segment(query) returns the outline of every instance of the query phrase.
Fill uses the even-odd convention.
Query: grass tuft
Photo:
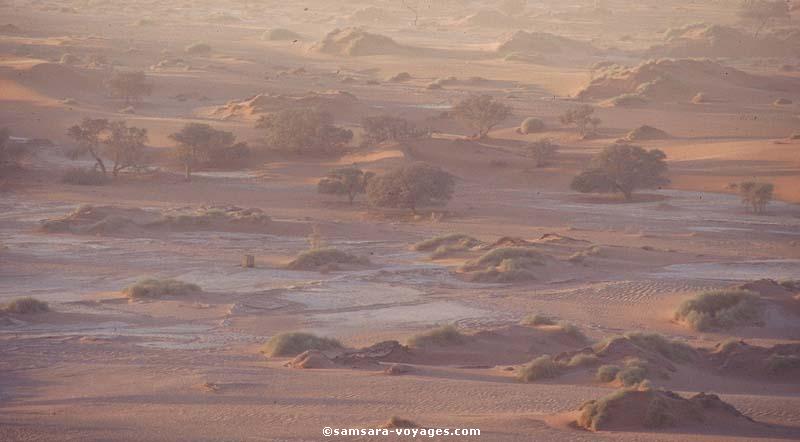
[[[46,312],[50,310],[48,304],[31,297],[24,297],[13,300],[4,306],[2,310],[7,313],[22,314],[32,314]]]
[[[466,338],[457,328],[451,325],[446,325],[411,337],[408,341],[408,345],[412,347],[441,346],[451,346],[463,344],[465,342]]]
[[[122,293],[132,299],[154,299],[166,296],[179,296],[202,292],[202,290],[197,284],[187,283],[173,279],[156,279],[150,278],[138,282],[124,289]]]
[[[342,348],[341,343],[335,339],[319,337],[310,333],[296,332],[290,332],[288,333],[282,333],[274,336],[262,347],[262,352],[268,356],[273,357],[282,357],[295,356],[309,350],[317,350],[324,351],[338,349]]]
[[[705,331],[719,328],[724,329],[744,325],[762,324],[762,314],[763,314],[758,295],[750,291],[744,290],[722,290],[701,293],[694,298],[684,301],[675,312],[674,316],[676,320],[684,322],[694,329],[700,331]]]

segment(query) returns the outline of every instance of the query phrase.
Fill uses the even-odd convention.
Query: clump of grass
[[[47,303],[31,297],[25,297],[16,299],[3,306],[2,310],[7,313],[20,314],[32,314],[45,312],[49,311],[49,307]]]
[[[547,326],[556,324],[555,320],[548,316],[541,314],[532,314],[534,315],[529,315],[522,319],[520,322],[521,325],[532,326]]]
[[[470,272],[470,280],[477,282],[501,283],[532,280],[536,279],[535,268],[544,265],[544,258],[542,254],[529,248],[521,247],[505,247],[492,250],[477,259],[469,262],[462,266],[461,271]]]
[[[581,427],[596,431],[608,417],[608,413],[609,409],[613,403],[626,399],[633,392],[629,390],[620,390],[600,399],[586,402],[580,408],[580,414],[577,422]]]
[[[151,278],[143,280],[123,289],[123,294],[132,299],[153,299],[165,296],[178,296],[201,292],[203,290],[197,285],[192,283],[188,283],[173,279],[156,279]]]
[[[685,362],[695,359],[696,352],[692,347],[682,342],[670,339],[655,333],[629,332],[623,336],[639,347],[659,354],[672,361]]]
[[[416,243],[412,248],[416,251],[432,251],[444,245],[459,244],[464,245],[467,249],[481,244],[481,242],[470,236],[459,233],[453,233],[451,234],[442,235]]]
[[[522,247],[504,247],[497,248],[486,253],[477,259],[466,264],[462,269],[467,271],[499,266],[505,262],[511,261],[524,262],[527,264],[544,265],[544,258],[542,254],[530,248]]]
[[[407,419],[401,418],[394,415],[388,422],[384,427],[388,429],[399,428],[419,428],[419,425],[412,421]]]
[[[65,184],[94,186],[107,184],[109,181],[108,177],[101,172],[94,169],[86,168],[71,168],[64,172],[61,178],[61,182]]]
[[[595,378],[597,381],[606,383],[614,381],[621,369],[618,365],[606,364],[598,367],[595,375]]]
[[[271,357],[282,357],[295,356],[309,350],[317,350],[322,351],[338,349],[342,348],[341,343],[337,340],[329,338],[319,337],[310,333],[297,332],[283,333],[274,336],[266,343],[261,352]]]
[[[549,355],[543,355],[536,358],[526,365],[521,368],[518,374],[518,379],[524,382],[533,382],[537,380],[556,377],[562,373],[562,366]]]
[[[312,270],[324,268],[336,268],[340,265],[369,265],[369,260],[334,248],[310,249],[303,252],[287,265],[287,268],[293,270]]]
[[[722,329],[745,325],[760,324],[762,319],[762,309],[758,295],[750,291],[744,290],[721,290],[701,293],[694,298],[684,301],[675,312],[674,318],[679,321],[684,322],[694,329],[700,331],[705,331],[718,328]]]
[[[588,367],[596,365],[600,363],[599,359],[596,355],[592,354],[582,353],[578,353],[571,358],[567,363],[567,367],[571,368],[580,367]]]
[[[640,359],[636,358],[633,358],[626,361],[624,366],[617,374],[615,378],[618,381],[625,387],[629,387],[637,385],[645,381],[649,371],[646,363]]]
[[[567,322],[563,322],[558,323],[559,331],[577,340],[586,342],[587,338],[579,328],[573,324]]]
[[[457,328],[451,325],[446,325],[411,337],[408,341],[408,345],[412,347],[441,346],[450,346],[463,344],[465,342],[466,338]]]

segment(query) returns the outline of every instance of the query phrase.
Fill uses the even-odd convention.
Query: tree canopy
[[[655,149],[648,151],[641,147],[627,144],[616,144],[606,148],[592,159],[589,168],[574,178],[571,185],[572,189],[583,193],[596,192],[603,192],[622,193],[626,200],[631,200],[634,189],[655,188],[669,182],[665,175],[667,171],[666,156],[662,151]]]
[[[477,131],[477,135],[480,139],[486,137],[489,131],[511,115],[511,108],[503,103],[495,99],[489,95],[474,95],[463,100],[454,106],[452,113],[455,117],[471,128]]]
[[[438,167],[422,162],[416,162],[403,165],[384,174],[369,180],[367,186],[367,194],[370,204],[378,207],[399,208],[407,208],[415,212],[418,207],[440,205],[446,204],[451,198],[454,191],[455,181],[452,175]]]

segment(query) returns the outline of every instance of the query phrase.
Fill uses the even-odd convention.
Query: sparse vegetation
[[[607,364],[598,367],[595,375],[595,379],[599,382],[603,382],[606,383],[614,381],[622,368],[617,365]]]
[[[559,146],[553,142],[550,138],[543,138],[543,139],[533,142],[528,145],[528,149],[531,156],[534,160],[536,168],[541,167],[546,165],[554,159],[558,152]]]
[[[800,356],[792,355],[771,354],[767,360],[767,369],[770,374],[781,374],[788,371],[800,369]]]
[[[441,346],[453,346],[462,344],[466,341],[466,337],[454,326],[450,325],[446,325],[420,334],[415,335],[408,339],[408,345],[412,347]]]
[[[150,278],[138,282],[124,289],[123,294],[132,299],[156,299],[168,296],[181,296],[203,292],[197,284],[188,283],[173,279],[156,279]]]
[[[583,367],[590,367],[596,365],[600,363],[600,359],[596,355],[592,354],[584,353],[579,353],[572,356],[566,365],[570,368]]]
[[[322,194],[339,195],[343,195],[348,197],[348,201],[352,205],[354,200],[357,195],[365,193],[368,181],[375,175],[370,172],[365,172],[354,166],[334,169],[318,182],[318,192]]]
[[[475,260],[467,262],[461,267],[461,271],[468,272],[469,279],[475,282],[498,283],[521,281],[527,281],[536,279],[536,268],[544,265],[544,256],[535,250],[524,247],[502,247],[491,250]]]
[[[738,13],[741,19],[747,22],[751,22],[755,23],[757,27],[753,39],[757,39],[760,32],[771,20],[786,19],[790,19],[790,13],[789,2],[781,0],[742,0]]]
[[[541,314],[534,314],[525,317],[520,323],[521,325],[532,326],[545,326],[556,325],[556,321],[552,318],[548,316]]]
[[[672,361],[683,362],[691,361],[695,358],[696,354],[695,350],[690,346],[682,342],[670,339],[655,333],[631,332],[624,334],[624,338],[629,340],[639,347],[652,351],[659,354]]]
[[[383,175],[370,179],[367,185],[367,194],[370,204],[377,207],[402,208],[411,209],[412,213],[416,213],[417,208],[427,206],[440,206],[446,204],[452,196],[455,184],[454,177],[439,167],[420,162],[403,165]]]
[[[212,49],[210,45],[206,43],[201,42],[198,42],[187,45],[184,49],[184,52],[190,55],[205,55],[210,53]]]
[[[645,381],[649,371],[646,363],[638,358],[633,358],[626,361],[624,367],[620,370],[618,372],[615,378],[625,387],[629,387],[637,385]]]
[[[758,295],[752,292],[744,290],[721,290],[701,293],[694,298],[684,301],[677,310],[674,316],[676,320],[684,322],[694,329],[700,331],[706,331],[717,328],[729,328],[737,326],[758,324],[761,320],[762,312]]]
[[[353,137],[352,131],[334,126],[332,116],[327,112],[310,109],[288,109],[262,116],[258,121],[256,127],[264,130],[266,147],[273,150],[289,152],[298,154],[331,155],[343,153],[343,147],[349,143]]]
[[[107,184],[109,180],[106,175],[96,169],[80,168],[69,168],[63,173],[61,180],[62,183],[76,185],[83,185],[94,186]]]
[[[581,137],[585,137],[596,132],[597,128],[602,121],[598,118],[593,116],[595,111],[594,107],[587,105],[583,105],[576,108],[570,109],[560,116],[560,122],[564,125],[575,125]],[[590,127],[592,128],[590,132]]]
[[[31,297],[25,297],[16,299],[1,307],[3,312],[17,314],[30,314],[41,313],[49,311],[49,305],[46,303]]]
[[[743,182],[737,185],[742,202],[748,208],[754,213],[759,214],[764,213],[767,205],[773,198],[774,190],[774,185],[770,183],[756,182],[749,181],[747,182]]]
[[[233,133],[215,129],[208,124],[198,123],[188,123],[179,132],[171,134],[169,137],[178,144],[176,151],[176,156],[184,166],[186,180],[191,182],[193,170],[200,165],[210,163],[214,158],[228,157],[227,152],[234,151],[239,152],[247,147],[242,143],[235,143],[236,138]]]
[[[369,260],[334,248],[319,248],[305,251],[301,253],[286,266],[291,270],[335,270],[339,268],[343,265],[349,265],[364,266],[370,264]]]
[[[315,350],[324,351],[341,349],[342,345],[339,341],[334,339],[321,337],[308,333],[296,332],[289,332],[276,335],[269,339],[262,349],[262,353],[270,357],[286,357],[295,356],[309,350]]]
[[[522,382],[532,382],[543,379],[554,378],[561,374],[562,368],[550,355],[543,355],[536,358],[529,363],[525,365],[519,370],[518,377]]]
[[[150,95],[153,90],[153,85],[147,81],[146,74],[142,71],[119,71],[114,73],[107,82],[108,87],[112,97],[124,99],[126,105],[138,101],[141,97]]]
[[[388,116],[378,116],[374,117],[367,117],[362,120],[362,126],[365,132],[363,141],[367,144],[378,144],[387,141],[405,141],[422,137],[427,135],[427,131],[418,128],[411,122],[403,118]]]
[[[477,138],[481,139],[486,137],[489,131],[511,115],[511,108],[508,106],[488,95],[476,95],[465,99],[454,106],[452,110],[452,114],[471,128],[477,131]]]
[[[543,121],[538,118],[530,117],[523,120],[518,131],[523,134],[528,134],[540,132],[545,129],[545,125]]]
[[[666,156],[662,151],[655,149],[649,151],[637,146],[625,144],[616,144],[606,148],[592,159],[590,167],[574,178],[571,185],[572,189],[582,193],[597,192],[618,192],[623,194],[625,200],[630,201],[634,190],[644,188],[653,188],[669,183],[665,176],[667,169]]]
[[[9,165],[15,165],[29,153],[26,146],[21,143],[15,143],[11,141],[10,131],[6,128],[0,128],[0,166]]]
[[[396,428],[419,428],[419,425],[412,421],[407,419],[401,418],[396,416],[392,416],[385,426],[385,428],[391,429]]]

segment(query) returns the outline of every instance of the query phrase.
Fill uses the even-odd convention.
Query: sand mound
[[[393,362],[408,359],[409,349],[396,341],[383,341],[366,348],[350,350],[336,349],[325,351],[313,349],[305,351],[286,364],[290,368],[314,369],[341,368],[364,369],[382,369],[381,362]],[[411,372],[413,368],[403,365],[393,364],[386,369],[387,374],[401,374]]]
[[[744,423],[749,424],[754,422],[714,394],[699,393],[687,399],[670,391],[643,389],[641,390],[623,390],[601,399],[589,401],[580,407],[580,415],[576,423],[579,427],[594,431],[602,430],[609,431],[633,431],[647,429],[676,428],[694,427],[702,424],[707,429],[709,425],[721,429],[728,429],[726,425]]]
[[[294,270],[319,271],[330,271],[354,268],[359,268],[370,265],[369,259],[332,248],[323,248],[310,250],[301,253],[293,260],[287,264],[287,269]]]
[[[728,341],[718,345],[708,356],[714,368],[718,373],[750,377],[761,379],[800,379],[800,344],[780,344],[770,347],[751,346],[743,341]]]
[[[514,53],[531,54],[560,54],[577,55],[577,56],[597,53],[599,50],[589,43],[579,41],[547,33],[539,32],[516,31],[502,39],[499,43],[496,52],[502,55],[506,55]]]
[[[245,118],[254,117],[266,113],[289,109],[312,108],[333,113],[337,113],[360,106],[361,102],[352,94],[342,91],[330,91],[326,92],[310,92],[302,96],[291,96],[280,94],[267,94],[263,93],[240,101],[231,101],[224,105],[211,110],[211,117],[225,120],[233,118]]]
[[[34,90],[44,92],[49,95],[62,96],[66,90],[73,94],[83,92],[102,92],[101,82],[89,74],[67,64],[53,63],[41,63],[33,66],[26,70],[14,71],[14,79],[18,81],[22,84]]]
[[[730,95],[730,88],[743,88],[776,91],[783,91],[800,86],[800,82],[790,79],[752,75],[710,60],[688,59],[660,59],[647,61],[633,68],[628,68],[615,65],[602,67],[592,81],[577,93],[576,97],[582,99],[605,99],[626,95],[636,95],[650,101],[689,101],[700,90],[720,96]]]
[[[763,34],[756,40],[750,31],[727,26],[703,24],[689,24],[681,28],[669,29],[665,35],[666,43],[654,46],[647,51],[648,55],[658,57],[707,57],[711,58],[726,57],[734,58],[739,57],[773,57],[796,56],[800,53],[800,30],[796,29],[783,30],[768,34]]]
[[[62,217],[43,220],[41,224],[41,230],[50,233],[66,233],[99,235],[130,234],[148,230],[231,230],[262,231],[271,224],[271,219],[259,209],[243,209],[236,207],[209,207],[203,206],[198,209],[175,209],[162,212],[139,209],[130,209],[111,206],[97,206],[85,205]]]
[[[506,14],[496,9],[483,9],[471,14],[470,14],[454,22],[453,25],[457,26],[461,26],[485,28],[503,28],[505,29],[525,26],[524,21]]]
[[[629,132],[624,138],[626,141],[639,141],[660,140],[672,138],[669,134],[662,130],[648,125],[643,125]]]
[[[312,51],[333,55],[348,56],[391,55],[406,55],[414,52],[416,49],[406,46],[400,45],[390,38],[382,35],[367,32],[360,28],[347,28],[343,29],[336,29],[327,34],[322,40],[311,47]]]

